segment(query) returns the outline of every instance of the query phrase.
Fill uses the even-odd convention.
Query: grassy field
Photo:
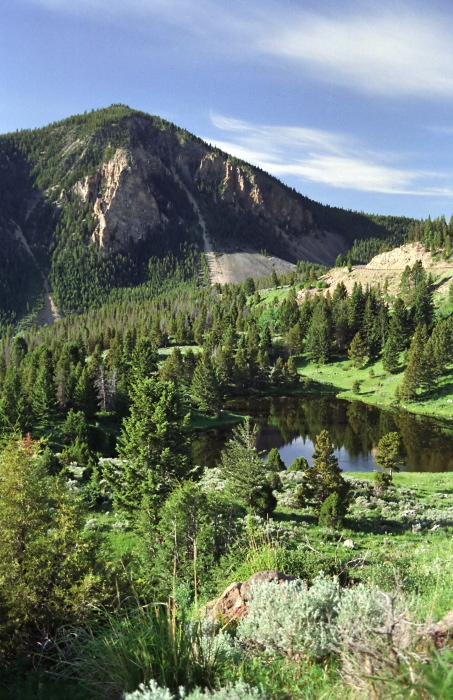
[[[384,371],[380,360],[361,369],[355,369],[347,359],[337,360],[322,366],[316,365],[303,356],[299,361],[298,371],[302,376],[314,381],[309,387],[310,392],[319,393],[327,391],[334,393],[340,398],[354,399],[380,406],[397,407],[416,414],[453,418],[453,367],[448,374],[442,377],[438,388],[431,397],[427,397],[415,402],[401,402],[396,398],[395,393],[403,378],[403,371],[395,375],[390,375]],[[354,393],[353,386],[356,381],[360,381],[360,389],[359,393]]]

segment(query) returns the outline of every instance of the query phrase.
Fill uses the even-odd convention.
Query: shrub
[[[356,689],[371,688],[374,697],[387,697],[392,681],[400,677],[407,671],[409,676],[413,676],[414,666],[420,662],[421,657],[413,651],[416,644],[420,644],[420,628],[410,620],[407,603],[401,595],[389,595],[376,588],[369,588],[360,583],[356,588],[343,591],[341,605],[337,620],[337,650],[340,656],[342,667],[342,675],[345,681]]]
[[[303,656],[323,657],[332,649],[336,632],[334,623],[339,611],[340,601],[340,589],[337,578],[327,578],[323,573],[315,578],[311,589],[298,580],[283,584],[263,582],[257,584],[252,590],[252,595],[248,608],[248,616],[242,619],[238,627],[238,638],[242,641],[251,644],[257,644],[264,649],[266,653],[297,659]]]
[[[344,518],[347,510],[347,506],[341,496],[337,491],[328,496],[321,506],[319,514],[318,524],[322,526],[334,528],[341,528],[343,524]]]
[[[374,483],[375,487],[378,492],[382,492],[388,490],[392,482],[392,478],[391,474],[377,471],[374,475]]]
[[[297,457],[291,464],[289,468],[288,467],[288,472],[301,472],[305,471],[308,467],[308,462],[306,458],[304,457]]]
[[[138,690],[132,693],[126,693],[125,700],[267,700],[264,694],[259,688],[251,688],[246,684],[240,681],[233,685],[211,692],[207,690],[202,690],[198,688],[186,694],[182,687],[176,694],[172,694],[168,688],[161,688],[152,680],[148,686],[141,685]]]

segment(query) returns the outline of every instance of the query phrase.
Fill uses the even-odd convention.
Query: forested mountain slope
[[[324,206],[307,199],[269,175],[206,144],[198,138],[168,122],[119,104],[110,108],[72,117],[41,129],[20,131],[0,137],[0,239],[3,253],[0,262],[0,324],[13,323],[38,296],[47,277],[53,292],[53,299],[62,311],[82,311],[106,301],[113,290],[146,284],[151,293],[164,290],[166,284],[184,281],[207,283],[210,275],[203,253],[264,252],[292,263],[300,259],[329,264],[349,249],[355,239],[373,238],[384,239],[393,234],[404,235],[413,220],[368,216]]]

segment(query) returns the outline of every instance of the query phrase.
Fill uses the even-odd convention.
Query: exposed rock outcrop
[[[125,249],[131,240],[136,242],[161,223],[161,216],[157,202],[147,181],[151,173],[162,168],[159,159],[151,157],[141,148],[135,150],[132,158],[122,149],[118,149],[111,160],[106,163],[94,174],[88,176],[74,186],[74,192],[81,197],[82,201],[91,203],[98,223],[92,235],[93,242],[101,249],[108,251],[115,251]]]
[[[437,648],[442,648],[448,643],[453,643],[453,610],[450,610],[440,621],[432,625],[428,628],[427,633],[434,643]]]
[[[276,570],[268,570],[253,574],[246,582],[235,582],[229,585],[220,597],[207,603],[206,608],[206,614],[213,619],[220,617],[230,620],[239,619],[247,615],[247,602],[250,600],[252,587],[258,582],[267,582],[276,581],[280,584],[296,579],[296,577],[287,575]]]

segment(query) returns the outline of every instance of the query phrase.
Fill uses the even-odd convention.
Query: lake
[[[272,448],[276,447],[287,467],[297,457],[304,456],[311,464],[314,444],[317,435],[325,428],[329,431],[340,466],[344,471],[372,471],[378,468],[374,459],[377,444],[382,435],[396,430],[401,436],[406,453],[405,471],[436,472],[453,471],[453,422],[436,420],[419,416],[402,411],[383,410],[359,401],[350,402],[332,397],[242,397],[229,400],[224,408],[235,412],[250,415],[259,428],[256,447],[265,457]],[[225,443],[232,435],[232,429],[220,429],[197,436],[194,446],[195,463],[204,466],[215,466]]]

